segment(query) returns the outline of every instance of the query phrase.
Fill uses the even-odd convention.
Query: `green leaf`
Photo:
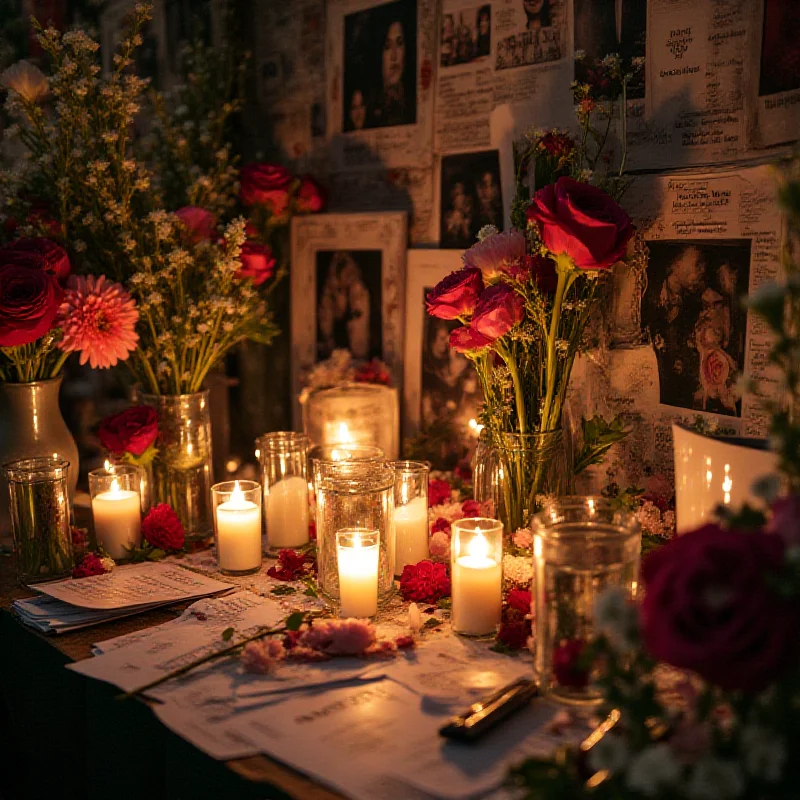
[[[279,596],[291,595],[297,592],[297,588],[287,585],[279,585],[274,587],[270,590],[271,594]]]
[[[299,611],[293,613],[287,617],[285,624],[286,629],[290,631],[297,631],[302,625],[305,620],[306,615],[305,612]]]
[[[317,587],[316,583],[314,579],[310,577],[306,577],[301,580],[307,587],[303,594],[310,597],[316,598],[319,596]]]
[[[431,618],[427,619],[423,625],[424,628],[429,629],[434,629],[439,627],[443,624],[441,620],[439,620],[434,617],[429,617]]]
[[[606,453],[614,444],[622,440],[629,434],[630,430],[625,428],[623,419],[619,414],[609,422],[598,414],[591,418],[582,420],[582,445],[575,458],[574,467],[574,474],[576,475],[593,465],[602,463]]]
[[[440,598],[437,603],[437,607],[444,610],[452,610],[452,597],[447,597],[445,598]]]
[[[158,561],[162,559],[166,556],[166,552],[163,550],[158,548],[154,548],[145,554],[148,561]]]
[[[221,636],[224,641],[229,641],[232,637],[235,631],[233,627],[228,627],[222,632]]]

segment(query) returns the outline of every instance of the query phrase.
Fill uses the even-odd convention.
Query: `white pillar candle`
[[[237,482],[229,500],[217,506],[216,510],[217,530],[217,556],[220,569],[232,572],[242,572],[258,569],[262,560],[261,523],[261,507],[245,498]]]
[[[417,497],[408,503],[397,508],[394,515],[395,535],[395,574],[400,575],[404,567],[409,564],[415,564],[422,560],[429,558],[429,532],[427,503],[423,497]]]
[[[468,555],[457,557],[452,566],[452,626],[457,632],[477,636],[492,634],[501,621],[502,599],[502,565],[489,556],[489,544],[482,534],[478,532],[468,544]]]
[[[362,535],[355,533],[350,541],[344,544],[337,535],[337,551],[340,597],[340,617],[345,618],[353,617],[360,618],[374,616],[377,612],[378,586],[379,546],[377,541],[369,542],[377,538],[377,532],[365,531]]]
[[[113,479],[109,490],[93,497],[91,501],[95,533],[99,545],[115,560],[122,559],[130,556],[129,550],[141,544],[141,507],[139,494],[134,491],[120,489],[118,481]]]
[[[303,477],[291,476],[281,480],[270,487],[266,500],[267,530],[267,540],[270,548],[296,548],[307,544],[309,540],[309,485]]]

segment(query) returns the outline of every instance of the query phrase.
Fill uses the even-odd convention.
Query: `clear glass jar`
[[[213,535],[214,527],[211,505],[211,487],[213,483],[213,469],[211,423],[207,390],[193,394],[179,395],[141,395],[138,400],[157,409],[159,424],[158,453],[152,464],[151,504],[167,503],[175,510],[184,528],[188,541],[206,540]]]
[[[23,585],[70,576],[74,566],[70,521],[69,493],[69,461],[62,459],[44,457],[11,461],[4,465],[4,473],[7,480],[10,503],[9,507],[18,581]]]
[[[308,462],[309,440],[305,434],[292,432],[273,432],[259,437],[256,442],[259,454],[263,500],[268,548],[273,552],[286,548],[299,548],[309,543],[309,489]]]
[[[141,546],[141,501],[139,492],[141,477],[141,469],[133,465],[120,464],[94,470],[89,473],[89,483],[95,536],[98,543],[115,561],[131,557],[131,549]]]
[[[427,463],[414,461],[395,461],[390,463],[395,473],[395,486],[394,497],[395,507],[394,516],[396,549],[395,556],[395,576],[401,575],[404,567],[429,558],[428,488],[430,468]]]
[[[634,515],[616,508],[604,498],[571,496],[545,503],[541,512],[534,517],[532,525],[534,554],[535,668],[541,691],[561,701],[573,704],[592,704],[600,702],[601,694],[592,686],[595,668],[582,660],[583,651],[595,636],[594,608],[597,597],[607,588],[618,587],[633,601],[637,592],[641,545],[641,528]]]
[[[236,480],[219,483],[213,486],[211,490],[214,513],[215,541],[218,565],[221,573],[236,576],[252,574],[260,570],[262,562],[262,502],[261,487],[257,482],[245,480]]]
[[[379,532],[378,601],[381,606],[390,599],[394,590],[395,531],[394,526],[394,470],[387,463],[363,462],[317,462],[315,470],[318,582],[322,595],[329,604],[338,607],[340,595],[336,534],[340,531],[351,529]]]

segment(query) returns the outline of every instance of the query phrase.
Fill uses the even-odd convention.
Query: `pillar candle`
[[[267,539],[270,548],[295,548],[307,544],[309,540],[309,485],[303,477],[293,476],[282,479],[271,486],[266,499],[267,529]]]
[[[139,493],[129,490],[121,490],[116,479],[113,479],[110,490],[97,495],[91,500],[95,534],[98,542],[114,560],[130,557],[129,549],[141,545],[141,507]]]
[[[429,533],[427,504],[424,498],[418,497],[406,504],[397,508],[394,515],[396,549],[395,568],[395,575],[401,575],[404,565],[415,564],[422,560],[429,558]]]
[[[492,634],[501,621],[502,599],[502,565],[488,555],[489,551],[488,543],[483,535],[477,534],[469,543],[468,554],[456,558],[452,566],[452,622],[454,630],[460,633],[479,636]]]
[[[344,544],[339,540],[337,546],[340,598],[340,617],[370,617],[377,614],[378,587],[379,543],[365,545],[358,533],[352,537],[352,544]],[[371,534],[375,536],[377,532],[365,531],[364,535]]]
[[[229,500],[216,507],[217,526],[216,535],[217,556],[220,569],[232,572],[242,572],[259,568],[262,559],[261,524],[261,509],[257,504],[245,499],[237,484]]]

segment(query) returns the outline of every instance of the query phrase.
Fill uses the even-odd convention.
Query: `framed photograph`
[[[481,402],[480,384],[471,364],[466,358],[449,347],[450,332],[461,323],[432,317],[426,313],[426,297],[439,281],[462,266],[462,252],[430,249],[413,249],[408,252],[406,291],[406,325],[403,394],[403,428],[405,437],[416,437],[421,431],[435,429],[438,424],[452,432],[452,440],[437,439],[437,452],[429,454],[437,466],[452,468],[463,455],[464,445],[477,442],[475,425]]]
[[[492,8],[490,3],[477,3],[473,6],[451,11],[444,11],[442,15],[439,64],[442,68],[489,59],[491,47],[491,16]]]
[[[408,221],[406,212],[373,212],[328,214],[294,218],[292,222],[291,267],[291,323],[293,416],[296,427],[300,421],[300,409],[297,399],[303,384],[303,377],[314,364],[330,357],[335,349],[348,349],[355,359],[379,358],[386,362],[392,374],[394,385],[400,385],[402,377],[402,356],[405,266]]]

